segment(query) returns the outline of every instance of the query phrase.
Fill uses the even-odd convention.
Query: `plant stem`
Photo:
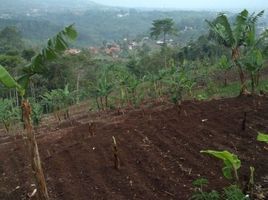
[[[24,99],[21,106],[23,115],[23,119],[27,136],[27,139],[30,157],[32,170],[33,170],[38,192],[38,199],[41,200],[49,200],[48,192],[44,175],[41,164],[41,162],[38,147],[36,139],[32,129],[33,129],[31,122],[31,107],[28,100]]]

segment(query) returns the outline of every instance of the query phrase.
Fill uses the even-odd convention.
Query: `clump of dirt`
[[[51,198],[57,200],[89,200],[114,199],[118,200],[133,199],[189,199],[193,190],[192,181],[201,177],[207,177],[210,182],[209,189],[218,189],[229,184],[222,176],[221,169],[221,162],[206,155],[200,154],[200,150],[212,149],[217,150],[227,150],[237,154],[242,161],[241,178],[249,174],[249,166],[254,166],[256,170],[256,182],[264,188],[268,186],[265,178],[268,174],[267,146],[256,141],[257,131],[268,132],[268,98],[262,97],[244,97],[209,101],[205,102],[187,101],[182,103],[180,113],[174,106],[167,103],[159,103],[132,110],[127,110],[120,115],[115,111],[104,112],[100,114],[82,112],[76,115],[73,123],[65,122],[52,128],[39,130],[38,142]],[[0,142],[0,199],[27,199],[27,195],[33,191],[34,185],[25,146],[22,139],[3,138]],[[120,166],[119,170],[114,169],[113,140],[113,135],[116,139],[119,152]],[[241,129],[245,111],[247,115],[245,130]]]

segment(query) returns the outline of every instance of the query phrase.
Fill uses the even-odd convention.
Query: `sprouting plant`
[[[208,183],[207,179],[200,178],[202,179],[198,179],[193,182],[193,186],[195,186],[197,190],[195,192],[191,197],[191,200],[250,200],[248,195],[245,195],[242,191],[237,185],[233,185],[226,187],[223,188],[222,191],[219,192],[214,190],[207,192],[203,190],[203,186],[207,185]]]
[[[204,178],[202,178],[195,180],[192,184],[196,189],[195,193],[192,195],[191,200],[220,200],[220,195],[217,191],[213,190],[209,192],[204,191],[203,187],[204,188],[208,183],[208,180]]]
[[[207,150],[205,151],[201,151],[201,153],[206,153],[215,157],[222,160],[224,162],[224,166],[222,169],[222,170],[224,177],[230,180],[231,179],[233,179],[233,173],[235,176],[235,178],[238,184],[239,181],[238,170],[241,166],[241,162],[238,157],[238,156],[227,151],[219,151]]]
[[[259,132],[257,138],[258,141],[267,143],[268,145],[268,134],[266,134]]]
[[[228,200],[250,200],[248,195],[245,195],[240,188],[236,185],[232,185],[223,189],[223,196],[222,194],[223,198],[221,199]]]
[[[195,179],[197,180],[193,181],[193,184],[192,182],[193,186],[198,187],[200,191],[203,191],[203,187],[207,185],[208,184],[208,180],[204,178],[198,178],[200,179]]]

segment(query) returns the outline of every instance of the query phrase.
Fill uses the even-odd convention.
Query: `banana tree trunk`
[[[15,90],[16,102],[16,106],[19,106],[19,101],[18,92],[19,91]]]
[[[108,96],[105,96],[105,108],[108,109]]]
[[[78,70],[76,85],[76,89],[77,93],[76,98],[76,104],[80,103],[79,102],[79,96],[80,82],[80,73]]]
[[[256,81],[255,77],[253,73],[251,73],[251,90],[252,94],[255,94],[255,91]]]
[[[227,71],[225,71],[224,74],[224,87],[227,87]]]
[[[5,127],[6,134],[9,134],[10,124],[8,122],[4,121],[3,122],[3,123]]]
[[[233,50],[232,48],[232,59],[236,66],[237,66],[240,79],[241,85],[240,95],[246,95],[250,94],[247,88],[246,83],[245,75],[243,70],[241,66],[238,61],[238,59],[240,55],[239,50],[238,48],[234,48]]]
[[[256,76],[256,86],[259,86],[260,75],[260,71],[258,69]]]
[[[31,163],[32,171],[33,169],[34,177],[36,182],[38,198],[40,200],[49,200],[48,192],[44,175],[41,164],[37,142],[34,134],[33,129],[31,122],[31,107],[28,100],[24,99],[21,106],[23,115],[24,126],[26,131],[27,136],[27,140],[29,151]]]
[[[95,99],[97,106],[99,112],[101,110],[100,105],[98,98],[97,96]]]
[[[238,63],[237,65],[238,67],[240,80],[241,84],[241,88],[240,95],[248,95],[249,93],[249,92],[246,85],[245,75],[240,65]]]
[[[104,106],[103,97],[100,97],[100,100],[101,110],[104,110]]]

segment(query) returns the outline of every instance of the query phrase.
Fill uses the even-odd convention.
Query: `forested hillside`
[[[36,0],[32,1],[26,0],[15,1],[3,1],[1,4],[0,13],[0,29],[8,26],[16,26],[26,40],[38,43],[43,42],[54,34],[67,24],[75,23],[79,34],[78,40],[76,45],[86,47],[93,45],[101,46],[104,41],[122,40],[125,38],[135,39],[139,36],[149,36],[148,27],[150,27],[152,21],[156,19],[169,17],[174,19],[176,28],[179,30],[178,36],[173,39],[183,45],[192,40],[196,39],[203,34],[207,32],[207,26],[204,19],[210,20],[216,16],[218,12],[200,11],[183,11],[179,10],[175,11],[153,10],[130,9],[104,6],[87,0],[65,1],[44,1]],[[264,17],[260,22],[260,26],[263,27],[267,24],[268,18]],[[229,13],[230,16],[234,15]]]
[[[169,17],[173,18],[179,31],[178,37],[174,38],[174,39],[182,44],[186,44],[188,41],[193,40],[206,32],[206,25],[204,21],[206,19],[210,19],[216,16],[216,13],[211,12],[183,11],[150,11],[102,6],[88,1],[68,1],[63,4],[59,1],[52,3],[49,1],[42,2],[37,0],[31,1],[22,0],[15,3],[13,1],[2,4],[0,17],[0,30],[6,26],[16,26],[24,38],[31,41],[40,42],[44,41],[49,37],[53,35],[65,25],[75,23],[79,34],[77,45],[85,47],[91,45],[101,45],[105,41],[121,40],[124,38],[128,38],[135,39],[138,35],[149,36],[148,29],[151,25],[152,20]],[[54,5],[57,10],[53,9]]]

